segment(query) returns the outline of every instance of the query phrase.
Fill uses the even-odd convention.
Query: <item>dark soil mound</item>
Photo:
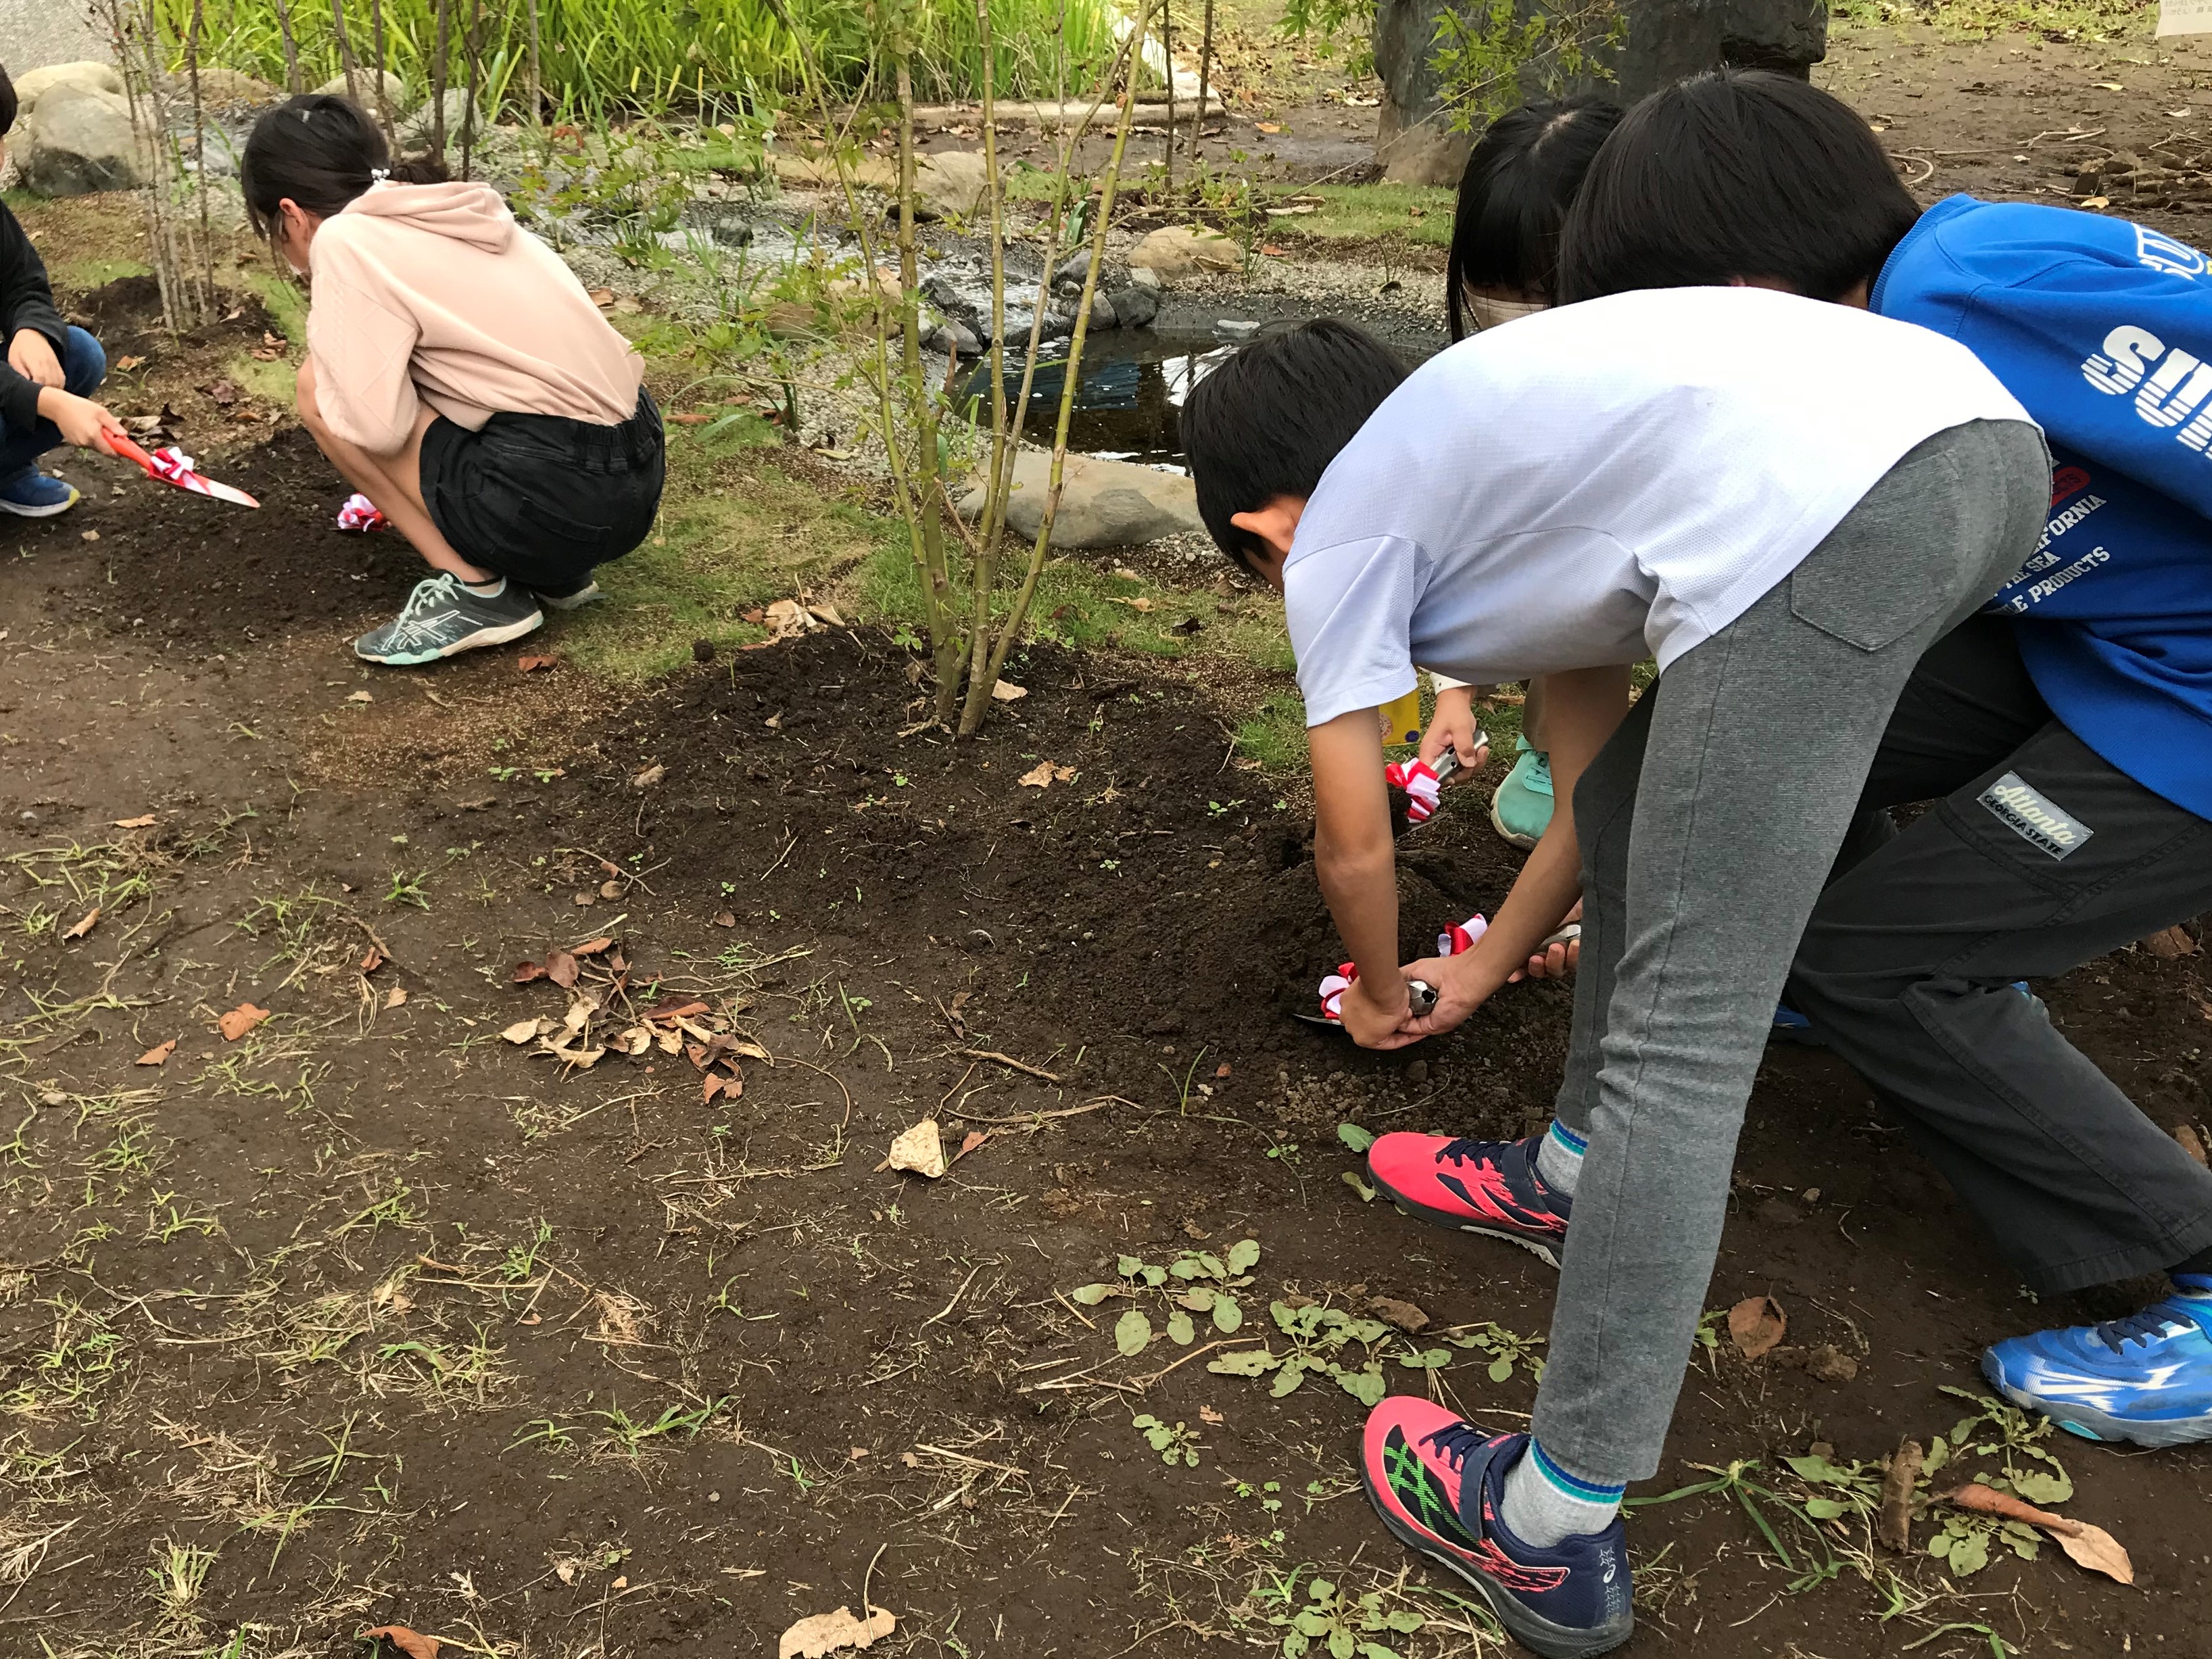
[[[94,332],[106,344],[112,357],[163,330],[162,311],[158,281],[146,273],[118,278],[81,295],[69,309],[70,319]],[[276,331],[274,319],[258,295],[226,291],[218,296],[221,310],[214,319],[181,336],[185,344],[204,345],[234,338],[259,344],[264,333]],[[160,337],[165,344],[170,337],[162,332]]]

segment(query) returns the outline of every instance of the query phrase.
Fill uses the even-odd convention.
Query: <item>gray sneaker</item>
[[[542,605],[563,611],[573,611],[602,598],[601,591],[594,580],[588,580],[582,586],[567,592],[557,594],[539,591],[536,597]]]
[[[504,643],[527,635],[542,625],[543,616],[534,595],[510,580],[497,595],[487,597],[475,592],[450,573],[441,573],[418,583],[397,619],[360,637],[353,643],[357,657],[388,665],[412,665],[428,663],[471,649]]]

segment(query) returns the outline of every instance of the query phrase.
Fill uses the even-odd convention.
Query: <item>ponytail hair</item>
[[[241,160],[240,183],[248,219],[258,234],[272,240],[282,224],[281,202],[289,198],[307,212],[321,218],[333,216],[380,180],[420,185],[445,181],[445,168],[426,157],[393,162],[384,136],[369,117],[350,100],[335,94],[301,94],[263,114],[254,125]]]

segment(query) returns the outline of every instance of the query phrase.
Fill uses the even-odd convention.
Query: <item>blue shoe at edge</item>
[[[1808,1018],[1784,1001],[1779,1001],[1771,1023],[1769,1040],[1795,1046],[1825,1048],[1830,1045],[1815,1030]],[[2012,982],[2011,988],[2033,1002],[2037,1001],[2026,980]]]
[[[66,482],[30,467],[10,479],[0,480],[0,511],[21,517],[40,518],[57,515],[76,504],[81,495],[76,489]]]
[[[2158,1448],[2212,1440],[2212,1276],[2179,1276],[2173,1294],[2132,1316],[2094,1326],[2043,1331],[2001,1341],[1984,1352],[1982,1370],[1991,1384],[2012,1403],[2045,1413],[2062,1428],[2087,1438]]]

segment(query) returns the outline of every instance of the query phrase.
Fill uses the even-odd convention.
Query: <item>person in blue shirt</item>
[[[1862,118],[1827,93],[1771,73],[1721,70],[1659,92],[1632,111],[1595,159],[1565,228],[1559,283],[1563,302],[1652,287],[1755,284],[1874,310],[1948,337],[1972,349],[2046,431],[2056,469],[2041,543],[1986,608],[1930,647],[1899,701],[1865,783],[1856,833],[1807,926],[1789,980],[1788,1000],[1897,1113],[2033,1290],[2045,1296],[2164,1271],[2171,1293],[2133,1316],[2001,1340],[1984,1353],[1984,1373],[2005,1396],[2087,1437],[2158,1447],[2212,1439],[2212,1176],[2062,1035],[2019,981],[2055,975],[2212,909],[2212,278],[2204,254],[2149,228],[2071,209],[1954,197],[1922,213]],[[1571,1146],[1587,1132],[1587,1105],[1563,1096],[1553,1134]],[[1583,850],[1586,870],[1626,854],[1598,836]],[[1926,799],[1937,803],[1899,832],[1887,809]],[[1586,955],[1578,998],[1605,999]],[[1492,1163],[1530,1163],[1502,1142]],[[1620,918],[1585,917],[1595,938]]]

